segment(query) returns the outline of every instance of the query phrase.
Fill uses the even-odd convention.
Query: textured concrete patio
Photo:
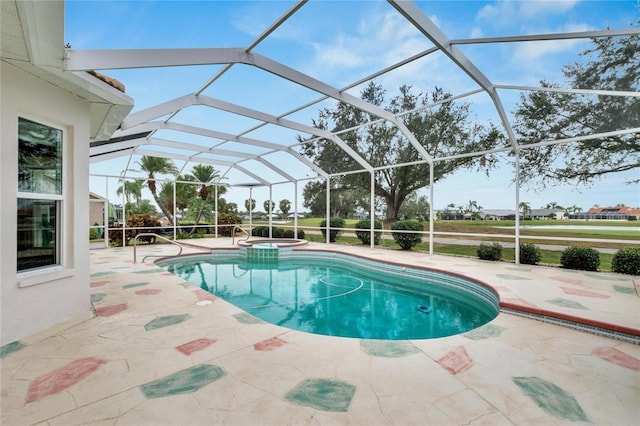
[[[461,335],[437,339],[404,341],[378,341],[322,336],[292,330],[263,322],[152,264],[132,264],[132,248],[92,250],[92,300],[96,311],[1,347],[1,425],[147,425],[360,424],[364,425],[569,424],[634,425],[640,423],[640,347],[636,338],[621,340],[503,312],[487,325]],[[387,261],[451,271],[487,283],[498,291],[505,307],[640,335],[640,277],[564,270],[388,250],[331,245],[331,249]],[[139,254],[173,255],[177,248],[166,244],[140,248]],[[230,239],[197,240],[206,247],[230,246]],[[312,244],[306,249],[326,249],[326,245]],[[195,247],[185,252],[203,252]]]

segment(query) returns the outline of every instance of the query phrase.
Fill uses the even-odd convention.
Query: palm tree
[[[550,202],[543,208],[550,209],[564,209],[563,207],[556,202]]]
[[[133,180],[124,180],[124,184],[117,189],[116,194],[119,196],[123,194],[123,192],[127,203],[130,203],[130,198],[132,195],[135,200],[137,207],[140,207],[142,195],[141,193],[144,185],[144,180],[138,179]],[[119,179],[121,183],[124,179]]]
[[[525,218],[527,214],[527,212],[531,212],[531,208],[529,203],[525,202],[520,202],[519,204],[519,208],[521,209],[523,214],[523,218]]]
[[[189,203],[189,200],[197,195],[196,188],[194,184],[184,183],[176,183],[176,207],[181,213],[181,217],[184,218],[184,211],[187,207]],[[177,181],[188,182],[195,182],[195,178],[188,174],[183,176],[178,174]]]
[[[206,205],[209,200],[214,189],[214,185],[210,185],[211,182],[219,183],[221,179],[218,171],[215,170],[213,166],[209,165],[198,164],[193,166],[192,171],[190,176],[196,181],[201,183],[199,194],[201,201],[200,207],[195,219],[195,225],[192,229],[191,234],[195,231],[196,227],[201,219]],[[218,186],[218,197],[226,193],[227,188],[223,186]]]
[[[116,195],[120,196],[124,193],[126,203],[130,203],[131,193],[131,191],[129,185],[129,181],[125,181],[124,183],[125,184],[117,188]]]
[[[288,199],[284,199],[279,202],[279,207],[282,213],[284,219],[286,219],[291,208],[291,203]]]
[[[247,212],[251,212],[255,209],[256,203],[255,199],[251,198],[245,200],[244,205]]]
[[[267,214],[268,214],[271,209],[272,213],[275,207],[275,203],[271,200],[266,200],[263,204],[264,209]]]
[[[147,172],[147,185],[156,203],[160,208],[162,212],[172,224],[174,221],[173,214],[165,206],[161,201],[158,195],[156,183],[156,174],[171,174],[175,176],[178,174],[178,170],[171,160],[157,157],[146,156],[142,156],[138,163],[142,171]]]
[[[481,207],[477,202],[478,201],[469,200],[467,207],[467,212],[471,213],[471,219],[473,220],[480,219],[480,213],[482,209],[482,205]]]

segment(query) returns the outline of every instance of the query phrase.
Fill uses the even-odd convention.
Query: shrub
[[[108,233],[109,245],[117,247],[121,247],[123,243],[123,233],[122,229],[109,229]]]
[[[396,243],[404,250],[410,250],[415,246],[422,241],[422,235],[423,227],[422,223],[416,220],[404,220],[395,222],[391,226],[392,231],[417,231],[415,232],[392,232],[392,235]]]
[[[126,228],[147,228],[145,229],[127,229],[124,235],[126,242],[129,243],[137,234],[146,233],[158,233],[162,230],[160,221],[156,218],[147,214],[133,214],[128,217],[126,223]],[[113,229],[109,229],[108,236],[110,245],[115,246],[122,246],[123,242],[123,231],[120,227]],[[155,236],[146,236],[138,238],[138,242],[155,243]]]
[[[336,228],[343,228],[345,225],[345,221],[343,218],[335,217],[330,219],[329,224],[330,228],[329,242],[335,242],[338,238],[342,231],[339,229],[333,229]],[[326,218],[320,224],[322,234],[326,239]]]
[[[361,231],[356,230],[356,235],[364,245],[370,244],[370,239],[371,231],[370,233],[371,225],[371,221],[368,219],[364,219],[359,221],[355,225],[355,229],[364,229]],[[374,244],[378,245],[382,234],[381,232],[374,232]],[[374,222],[374,229],[382,229],[382,221],[377,219]]]
[[[132,214],[127,219],[127,227],[138,228],[148,228],[146,229],[139,229],[127,230],[125,235],[128,242],[129,241],[137,236],[137,234],[146,233],[158,232],[158,229],[147,229],[150,228],[157,228],[161,226],[160,222],[157,218],[153,217],[148,214]],[[138,241],[145,241],[149,243],[155,243],[155,237],[151,236],[138,237]]]
[[[272,237],[275,238],[283,238],[284,236],[284,229],[282,228],[274,227],[272,230]]]
[[[613,257],[612,262],[612,271],[614,272],[633,275],[640,275],[640,247],[626,247],[628,248],[623,248],[617,251]]]
[[[502,245],[496,242],[490,244],[488,243],[481,243],[477,251],[477,254],[480,259],[484,260],[499,261],[502,257]]]
[[[294,230],[292,229],[286,229],[284,232],[283,237],[286,238],[293,239],[295,238],[300,239],[304,239],[305,235],[304,230],[299,229],[297,232],[297,238],[294,234]]]
[[[540,261],[541,257],[540,250],[534,244],[522,243],[520,245],[520,264],[526,264],[535,265]]]
[[[269,237],[269,227],[267,226],[261,225],[263,226],[258,226],[252,229],[251,231],[251,235],[253,236],[267,238]]]
[[[231,225],[238,225],[242,223],[240,216],[234,213],[220,213],[217,218],[217,223],[219,227],[218,229],[219,235],[224,236],[231,236],[234,228],[235,227]],[[230,226],[224,226],[228,224]]]
[[[560,262],[563,267],[569,269],[592,271],[597,271],[600,263],[599,251],[589,247],[573,246],[575,247],[568,247],[562,252]]]
[[[92,240],[97,240],[99,237],[99,232],[97,228],[90,228],[89,233],[89,239]]]

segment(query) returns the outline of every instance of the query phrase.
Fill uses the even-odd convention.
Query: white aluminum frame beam
[[[271,124],[332,140],[335,143],[366,170],[371,170],[372,166],[340,138],[334,134],[325,130],[306,125],[293,121],[281,118],[259,111],[255,110],[207,96],[191,94],[181,97],[132,114],[123,122],[122,129],[127,130],[150,121],[178,111],[191,106],[206,106],[223,111],[261,121],[265,123]],[[286,151],[288,147],[283,146],[280,148],[273,147],[280,151]]]
[[[509,139],[514,149],[517,150],[517,141],[510,122],[507,116],[499,96],[494,85],[464,54],[460,49],[453,45],[443,32],[429,19],[415,3],[406,1],[401,1],[387,0],[392,6],[440,49],[440,51],[448,57],[474,81],[487,92],[493,102],[499,116],[507,133]]]
[[[619,30],[604,30],[558,33],[548,33],[528,35],[507,36],[489,37],[465,39],[453,39],[449,42],[453,45],[464,44],[483,44],[504,43],[519,42],[542,41],[548,41],[591,38],[624,36],[627,35],[640,34],[640,28],[630,28]]]
[[[260,147],[276,151],[286,151],[289,147],[287,146],[245,137],[240,137],[227,133],[195,126],[188,125],[175,122],[146,122],[127,129],[118,131],[114,133],[113,137],[120,137],[143,132],[159,130],[170,130],[194,134],[224,141],[235,142],[242,144]]]
[[[136,150],[135,153],[136,154],[148,156],[171,159],[176,159],[184,161],[191,161],[192,157],[177,154],[169,153],[165,153],[156,151],[146,150]],[[234,168],[239,170],[259,182],[263,185],[268,186],[270,183],[254,173],[239,165],[235,163],[232,163]],[[209,159],[200,159],[199,162],[208,164],[217,165],[227,165],[227,162]]]
[[[278,62],[261,55],[247,52],[240,48],[206,48],[202,49],[129,49],[97,50],[69,50],[68,58],[65,62],[65,70],[74,71],[97,69],[104,70],[115,69],[152,67],[202,65],[240,63],[251,65],[287,80],[337,100],[347,103],[373,115],[386,119],[396,125],[423,158],[431,162],[430,155],[401,121],[391,113],[366,102],[361,99],[343,92],[338,89]]]
[[[114,137],[124,136],[139,133],[139,129],[146,129],[142,131],[149,131],[165,129],[191,133],[214,138],[268,148],[276,151],[289,153],[288,147],[248,138],[244,137],[238,137],[228,134],[207,129],[182,124],[173,122],[147,122],[119,132]],[[156,140],[161,141],[160,145],[172,145],[171,147],[182,149],[199,148],[195,150],[198,154],[213,153],[218,149],[214,148],[199,147],[196,145],[170,141],[165,142],[161,139]],[[290,178],[294,181],[297,180],[270,162],[257,155],[256,159],[278,174],[286,178]],[[176,154],[173,158],[190,159],[191,162],[198,155],[187,156]],[[204,163],[206,159],[200,157],[197,160]],[[239,167],[235,162],[233,167]],[[137,144],[142,144],[139,140]],[[136,153],[141,152],[136,149]]]

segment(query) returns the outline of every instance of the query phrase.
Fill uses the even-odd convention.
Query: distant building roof
[[[558,209],[545,208],[541,209],[532,209],[527,211],[527,215],[530,216],[547,216],[551,214],[555,214],[560,212],[564,213],[564,209]]]
[[[597,214],[602,213],[616,213],[628,215],[640,215],[640,208],[636,208],[623,206],[617,206],[613,207],[593,207],[588,210],[587,213]]]
[[[515,216],[517,212],[515,210],[509,209],[483,209],[481,213],[486,214],[484,215],[501,216],[508,216],[512,215]]]

